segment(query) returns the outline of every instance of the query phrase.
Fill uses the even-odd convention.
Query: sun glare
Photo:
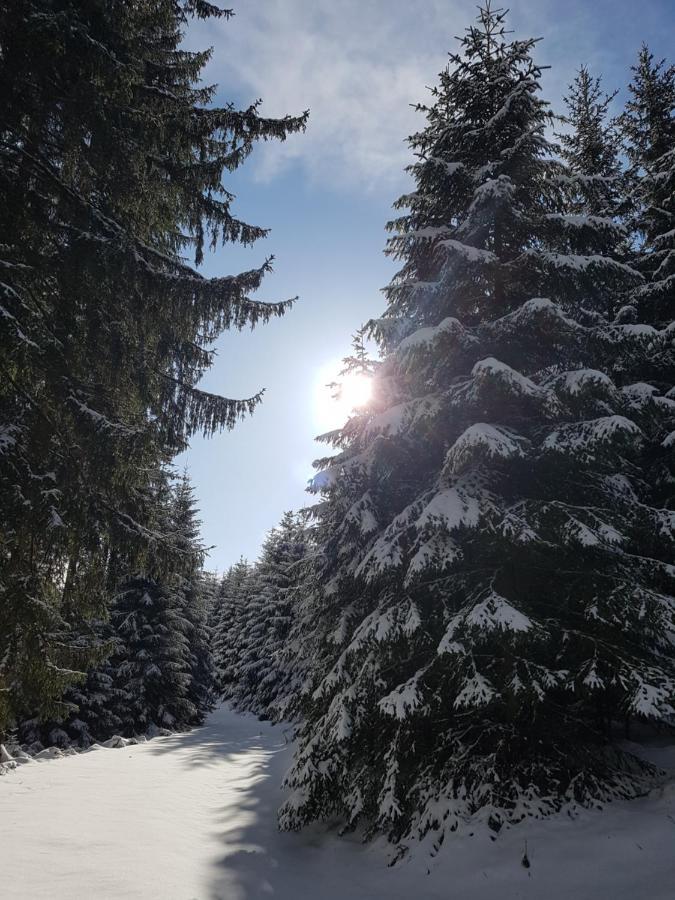
[[[320,371],[315,394],[315,416],[318,428],[323,432],[341,427],[354,411],[368,403],[372,394],[372,379],[366,375],[355,373],[344,376],[338,374],[341,363],[337,363],[325,367]],[[334,387],[328,387],[333,382],[339,385],[339,391]]]
[[[338,402],[342,404],[350,411],[366,404],[372,396],[372,379],[366,375],[354,374],[343,376],[341,381],[340,398]]]

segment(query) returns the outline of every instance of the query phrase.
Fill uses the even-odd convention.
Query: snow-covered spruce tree
[[[188,640],[190,651],[190,678],[188,695],[196,709],[195,720],[202,721],[205,715],[213,706],[216,694],[218,676],[211,645],[212,639],[208,621],[212,599],[209,581],[203,570],[205,551],[200,535],[201,522],[198,518],[194,490],[188,476],[186,472],[174,487],[171,504],[171,520],[172,542],[179,561],[175,573],[175,586],[185,617],[189,624]]]
[[[186,475],[174,486],[169,483],[168,472],[162,471],[157,481],[154,528],[162,538],[147,557],[142,570],[124,579],[112,606],[111,619],[116,635],[115,651],[110,661],[114,686],[120,699],[117,711],[125,735],[145,731],[151,727],[179,727],[200,722],[211,705],[214,686],[211,682],[215,675],[206,627],[206,608],[200,582],[200,571],[204,553],[201,543],[192,487]],[[165,535],[171,540],[168,548],[164,545]]]
[[[84,680],[68,688],[62,699],[63,708],[69,710],[68,715],[62,715],[59,721],[36,718],[23,719],[18,725],[17,734],[20,744],[37,749],[54,746],[74,746],[86,747],[120,733],[122,724],[117,712],[125,694],[115,687],[113,669],[109,658],[118,647],[114,630],[109,621],[91,622],[87,642],[89,646],[99,643],[101,660],[97,665],[89,669]]]
[[[101,615],[108,593],[110,555],[128,555],[128,570],[150,540],[139,505],[150,471],[185,448],[192,434],[230,427],[257,404],[260,395],[239,402],[200,391],[196,385],[213,358],[208,348],[224,329],[262,322],[287,310],[287,304],[264,304],[250,298],[270,266],[222,278],[205,279],[185,261],[190,253],[199,264],[205,247],[221,240],[250,244],[267,232],[237,219],[222,175],[239,167],[259,139],[280,139],[304,127],[305,118],[265,119],[256,107],[213,106],[214,89],[200,85],[200,74],[211,53],[186,51],[180,40],[190,18],[228,15],[204,0],[141,0],[131,3],[31,0],[1,0],[0,222],[2,267],[0,334],[0,478],[2,601],[0,608],[0,731],[19,714],[58,714],[64,689],[80,676],[91,657],[78,624]]]
[[[237,704],[276,721],[293,721],[301,716],[302,696],[309,683],[309,675],[314,661],[311,623],[314,610],[310,595],[314,574],[314,538],[310,510],[302,510],[296,513],[285,513],[281,523],[268,535],[262,555],[255,568],[254,588],[265,597],[262,607],[266,625],[262,644],[250,658],[256,660],[255,669],[260,676],[257,684],[247,668],[247,661],[241,660],[237,669],[236,691],[230,695]]]
[[[256,675],[261,663],[268,626],[269,609],[265,605],[268,598],[259,576],[258,564],[254,563],[246,581],[245,590],[236,592],[235,601],[232,607],[234,628],[229,629],[230,648],[226,673],[226,684],[224,696],[239,708],[249,708],[250,703],[255,705],[254,695]]]
[[[644,45],[640,52],[637,65],[633,67],[633,80],[629,86],[630,96],[620,120],[627,154],[631,166],[632,194],[638,243],[636,264],[646,277],[646,283],[635,292],[639,320],[661,328],[672,325],[675,315],[675,66],[666,66],[664,59],[657,63]],[[675,385],[675,350],[672,343],[668,359],[669,369],[663,373],[667,387]]]
[[[239,664],[242,653],[242,638],[247,617],[248,603],[254,579],[254,567],[242,558],[223,575],[216,604],[213,610],[212,633],[212,643],[215,662],[218,673],[221,693],[228,698],[236,682]]]
[[[286,782],[293,791],[279,814],[282,828],[296,828],[316,818],[339,815],[348,828],[359,823],[395,838],[456,829],[466,817],[482,816],[493,827],[570,805],[636,795],[649,780],[651,768],[611,744],[614,721],[640,717],[662,723],[674,714],[674,513],[650,506],[639,462],[668,410],[653,397],[614,382],[610,374],[621,359],[646,359],[658,336],[613,320],[604,306],[613,285],[619,298],[641,278],[612,254],[599,251],[558,218],[566,209],[559,178],[566,173],[543,134],[550,116],[538,94],[540,70],[530,57],[534,41],[507,40],[501,13],[483,9],[433,92],[425,129],[412,136],[414,189],[397,203],[406,212],[392,224],[388,251],[404,263],[387,290],[387,314],[372,324],[385,356],[374,377],[374,400],[334,437],[340,453],[319,464],[318,546],[311,634],[315,657],[312,690],[306,694],[299,748]]]
[[[192,627],[190,642],[191,658],[191,669],[190,696],[198,711],[198,717],[200,721],[215,705],[220,689],[219,675],[213,650],[213,633],[209,623],[212,608],[218,588],[218,582],[211,573],[201,571],[194,576],[185,592],[186,614]]]
[[[665,61],[656,62],[647,47],[642,46],[629,89],[630,95],[620,121],[630,168],[632,219],[634,234],[634,266],[644,274],[645,282],[634,291],[625,312],[626,316],[659,330],[667,329],[668,341],[655,341],[648,365],[638,369],[633,366],[629,370],[642,384],[642,393],[660,392],[675,402],[675,66],[666,66]],[[675,508],[675,435],[671,423],[662,428],[660,453],[654,453],[648,461],[657,500],[671,508]]]
[[[190,698],[191,660],[189,638],[191,627],[179,595],[168,585],[152,575],[139,575],[128,579],[122,584],[111,611],[111,618],[119,639],[116,653],[112,658],[113,680],[121,699],[117,711],[123,735],[131,735],[157,727],[172,728],[194,723],[199,719],[198,710]]]
[[[285,559],[283,571],[280,575],[281,588],[278,592],[275,613],[271,624],[269,662],[264,672],[266,714],[275,721],[295,719],[300,713],[299,699],[307,680],[310,667],[313,663],[311,643],[307,641],[306,616],[306,604],[309,599],[310,580],[314,575],[313,554],[315,549],[313,531],[308,509],[295,514],[292,527],[281,547]]]
[[[85,681],[66,690],[62,703],[72,710],[60,723],[29,720],[21,723],[19,734],[23,743],[39,740],[44,744],[73,743],[83,746],[123,733],[131,735],[153,726],[179,727],[199,723],[213,706],[217,680],[207,620],[212,589],[208,577],[200,570],[204,555],[192,487],[186,475],[171,486],[167,470],[158,475],[152,518],[145,523],[158,535],[152,550],[146,554],[142,571],[123,578],[112,604],[112,623],[98,623],[96,633],[103,660],[88,671]]]
[[[66,736],[62,743],[86,747],[97,741],[102,741],[121,733],[122,721],[117,714],[124,698],[124,693],[115,685],[114,670],[108,658],[87,672],[85,680],[72,686],[64,695],[64,702],[73,706],[73,713],[63,722],[51,729],[42,726],[42,742],[47,746],[59,745],[55,732]],[[101,623],[102,635],[111,643],[111,653],[115,652],[114,635],[110,623]]]
[[[616,121],[609,118],[609,110],[616,93],[608,95],[601,90],[601,78],[593,78],[586,67],[581,66],[564,99],[566,114],[562,119],[569,128],[559,135],[560,154],[566,165],[566,173],[559,178],[563,192],[565,213],[553,215],[556,222],[567,228],[571,249],[578,248],[587,255],[592,251],[625,261],[629,254],[627,226],[624,221],[627,205],[627,180],[619,159],[621,143]],[[617,310],[620,299],[613,289],[606,298],[595,293],[587,297],[586,306],[607,315]]]
[[[260,558],[256,564],[253,590],[250,595],[240,640],[242,650],[230,697],[237,706],[268,717],[278,717],[280,709],[285,708],[284,697],[296,667],[297,659],[287,659],[285,652],[297,603],[298,586],[307,549],[306,531],[303,518],[289,511],[285,513],[279,525],[270,532],[264,542]]]

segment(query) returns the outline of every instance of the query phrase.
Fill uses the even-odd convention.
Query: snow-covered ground
[[[574,821],[563,817],[522,824],[492,841],[485,835],[448,838],[439,856],[431,859],[420,851],[394,868],[387,868],[388,850],[382,843],[363,845],[355,838],[339,838],[324,826],[296,834],[278,834],[274,814],[280,798],[279,784],[291,757],[282,729],[221,708],[201,728],[125,748],[107,749],[24,765],[0,779],[0,895],[6,900],[77,900],[139,898],[194,900],[365,900],[427,898],[450,900],[516,900],[672,900],[675,896],[675,784],[670,783],[644,800],[613,804],[602,812],[587,812]],[[675,748],[652,751],[661,764],[675,767]],[[531,868],[520,865],[526,839]]]

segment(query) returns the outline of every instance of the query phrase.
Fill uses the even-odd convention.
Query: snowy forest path
[[[574,821],[566,817],[524,823],[491,842],[486,834],[456,836],[433,861],[424,850],[395,868],[386,868],[387,850],[381,841],[363,845],[356,836],[337,839],[329,826],[315,826],[295,835],[278,833],[275,813],[281,799],[280,784],[292,754],[282,728],[220,707],[201,728],[114,750],[103,749],[55,760],[28,764],[0,779],[0,866],[3,900],[135,900],[141,898],[163,900],[389,900],[518,900],[633,900],[637,897],[670,900],[675,879],[675,788],[672,783],[648,798],[609,806],[604,812],[586,812]],[[661,747],[656,762],[675,768],[675,749]],[[523,869],[521,861],[525,838],[532,867]]]
[[[307,830],[300,835],[277,833],[276,810],[281,798],[280,784],[291,757],[282,726],[274,727],[249,715],[236,714],[224,706],[214,712],[203,727],[119,749],[103,749],[23,766],[0,780],[0,869],[3,873],[3,900],[72,900],[152,898],[184,900],[246,900],[250,898],[369,897],[382,874],[385,852],[350,840],[321,841],[326,826]],[[356,857],[375,853],[379,859],[354,865]],[[371,887],[359,881],[365,876]]]

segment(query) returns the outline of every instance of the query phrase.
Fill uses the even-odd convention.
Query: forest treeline
[[[305,119],[261,120],[256,111],[213,110],[194,80],[204,58],[177,50],[185,16],[214,14],[206,3],[139,4],[168,16],[150,63],[125,74],[88,38],[85,48],[120,92],[81,128],[77,104],[32,120],[24,111],[3,131],[9,236],[5,359],[12,372],[0,395],[6,428],[3,448],[12,476],[2,486],[6,522],[1,676],[6,726],[61,729],[65,737],[195,722],[218,696],[266,718],[296,722],[298,746],[279,823],[290,830],[325,817],[400,841],[435,830],[437,839],[478,818],[495,830],[524,817],[640,795],[659,774],[619,742],[636,722],[671,731],[675,722],[675,67],[641,47],[620,115],[596,74],[581,66],[557,115],[541,95],[541,66],[532,58],[536,41],[512,38],[503,11],[483,7],[419,111],[423,126],[409,138],[411,190],[397,200],[386,251],[401,267],[385,291],[386,311],[358,334],[344,371],[372,379],[372,398],[322,440],[334,449],[316,464],[315,503],[272,529],[254,565],[241,560],[218,581],[205,572],[190,482],[171,478],[167,466],[195,431],[228,427],[253,405],[202,395],[194,385],[210,361],[208,345],[223,328],[285,312],[284,304],[264,308],[247,297],[265,271],[208,281],[186,267],[179,253],[193,244],[198,263],[205,240],[251,240],[259,234],[233,219],[219,176],[242,161],[254,140],[303,128]],[[109,201],[93,176],[105,152],[92,127],[110,128],[110,110],[117,110],[119,164],[131,153],[128,195],[106,168]],[[141,160],[138,125],[148,105],[163,126],[142,131],[153,151]],[[38,85],[46,57],[40,53],[27,84]],[[377,359],[364,350],[364,334],[378,342]],[[126,133],[128,97],[139,98]]]

